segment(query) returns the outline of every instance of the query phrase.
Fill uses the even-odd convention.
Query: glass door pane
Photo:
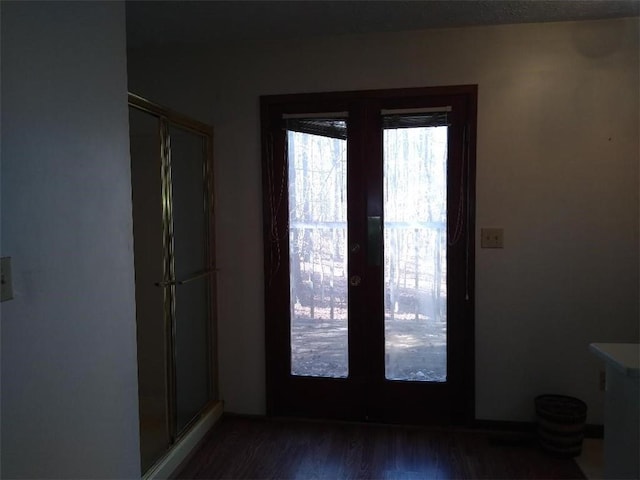
[[[447,209],[447,162],[448,128],[445,121],[440,120],[442,114],[384,117],[383,144],[384,180],[384,248],[385,330],[385,378],[392,380],[427,382],[445,382],[447,378],[447,235],[446,231]]]
[[[345,120],[315,118],[302,120],[289,120],[287,138],[289,191],[289,239],[291,327],[290,334],[291,358],[291,375],[343,378],[349,374],[348,358],[347,249],[347,205],[346,182],[347,127]]]
[[[178,434],[200,412],[210,399],[210,372],[211,364],[209,356],[209,314],[210,270],[207,259],[208,232],[207,227],[209,214],[205,194],[205,137],[171,125],[169,131],[171,146],[171,170],[173,221],[175,288],[175,338],[176,426]]]
[[[170,443],[167,374],[167,326],[164,313],[165,290],[155,285],[164,279],[163,267],[164,263],[162,191],[159,122],[157,117],[135,108],[129,107],[134,249],[136,311],[138,361],[140,440],[142,471],[146,471],[168,448]]]

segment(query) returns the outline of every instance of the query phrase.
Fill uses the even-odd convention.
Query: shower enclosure
[[[170,111],[130,93],[129,106],[137,328],[141,468],[144,474],[160,460],[217,400],[215,304],[215,268],[212,152],[212,129],[208,126]]]

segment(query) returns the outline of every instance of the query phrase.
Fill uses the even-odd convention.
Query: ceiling
[[[264,41],[271,39],[292,39],[314,36],[411,30],[462,26],[600,19],[636,16],[640,15],[640,0],[424,0],[420,1],[394,0],[371,1],[337,0],[260,1],[246,0],[224,1],[127,1],[127,38],[130,49],[171,44],[206,45],[236,42]]]

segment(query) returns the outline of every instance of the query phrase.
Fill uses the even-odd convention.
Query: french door
[[[473,332],[475,120],[477,90],[475,86],[269,96],[262,97],[263,171],[264,190],[267,405],[268,414],[403,423],[466,423],[474,418],[474,336]]]

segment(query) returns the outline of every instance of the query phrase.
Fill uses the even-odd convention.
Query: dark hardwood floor
[[[472,478],[503,479],[566,479],[585,478],[573,460],[556,458],[545,453],[539,449],[533,437],[477,430],[471,430],[374,425],[225,416],[206,437],[198,450],[174,478],[185,479],[343,479],[351,478],[368,479],[468,479]]]

